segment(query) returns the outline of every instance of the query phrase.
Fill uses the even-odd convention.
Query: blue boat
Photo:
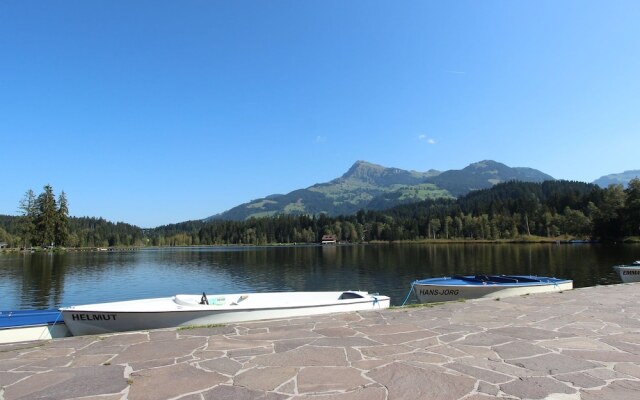
[[[0,311],[0,344],[42,340],[48,340],[61,337],[70,336],[70,332],[65,325],[60,311],[55,309],[48,309],[44,310],[26,310]]]
[[[556,292],[573,289],[573,280],[546,277],[513,275],[484,275],[466,276],[456,275],[451,277],[433,278],[414,281],[412,286],[419,303],[450,301],[462,299],[485,298],[495,298],[549,292]]]

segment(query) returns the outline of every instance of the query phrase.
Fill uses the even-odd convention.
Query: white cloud
[[[327,137],[326,136],[322,136],[318,135],[317,137],[316,135],[315,142],[318,143],[325,143],[327,141]]]
[[[418,137],[419,140],[427,143],[431,145],[432,145],[436,144],[436,140],[432,138],[427,137],[425,134],[420,134]]]

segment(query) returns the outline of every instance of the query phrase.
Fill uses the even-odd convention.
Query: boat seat
[[[338,299],[340,300],[351,299],[363,298],[363,296],[357,293],[349,291],[345,292],[343,292],[339,297]]]
[[[524,277],[518,277],[503,275],[477,275],[473,277],[470,277],[458,275],[455,275],[451,278],[457,279],[468,282],[483,283],[487,282],[500,283],[507,283],[530,282],[538,282],[538,280]]]
[[[187,306],[193,306],[197,304],[199,304],[195,301],[189,301],[184,298],[186,297],[176,295],[175,297],[174,295],[174,302],[177,304]]]
[[[492,275],[487,277],[487,281],[499,283],[515,283],[519,282],[519,279],[513,277],[505,276],[496,276]]]
[[[516,279],[517,282],[540,282],[540,279],[530,278],[525,277],[521,276],[517,276],[519,277],[511,277],[512,279]]]
[[[452,276],[452,279],[456,279],[468,282],[474,282],[479,283],[489,281],[488,277],[483,275],[479,275],[474,277],[470,277],[459,275],[456,275]]]
[[[514,283],[535,282],[539,282],[539,280],[520,276],[498,275],[494,275],[486,276],[482,276],[483,281],[489,282],[504,283]]]
[[[250,296],[246,295],[241,295],[238,299],[238,300],[231,302],[230,305],[234,306],[241,302],[245,300]]]

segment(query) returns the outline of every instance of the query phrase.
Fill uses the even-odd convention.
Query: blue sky
[[[0,214],[17,215],[18,203],[29,188],[39,194],[46,183],[67,194],[71,215],[97,217],[149,227],[207,217],[242,203],[274,193],[283,193],[340,177],[356,160],[416,171],[460,169],[475,161],[492,159],[514,167],[534,167],[557,178],[590,182],[603,175],[640,168],[640,1],[275,1],[40,1],[0,0]]]

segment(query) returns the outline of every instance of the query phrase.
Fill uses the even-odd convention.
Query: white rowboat
[[[193,326],[230,323],[268,319],[277,319],[330,313],[387,309],[391,303],[389,297],[360,291],[345,291],[343,292],[285,292],[206,295],[176,295],[172,297],[135,300],[64,307],[60,309],[67,327],[73,335],[81,335],[187,326]]]
[[[636,282],[640,282],[640,261],[635,261],[629,265],[618,265],[613,267],[618,274],[621,280],[625,283]]]
[[[413,290],[419,302],[423,303],[432,302],[452,301],[463,299],[483,298],[487,297],[494,298],[549,292],[555,292],[573,289],[573,281],[555,278],[532,276],[502,275],[477,275],[475,276],[458,276],[426,279],[413,282]]]

